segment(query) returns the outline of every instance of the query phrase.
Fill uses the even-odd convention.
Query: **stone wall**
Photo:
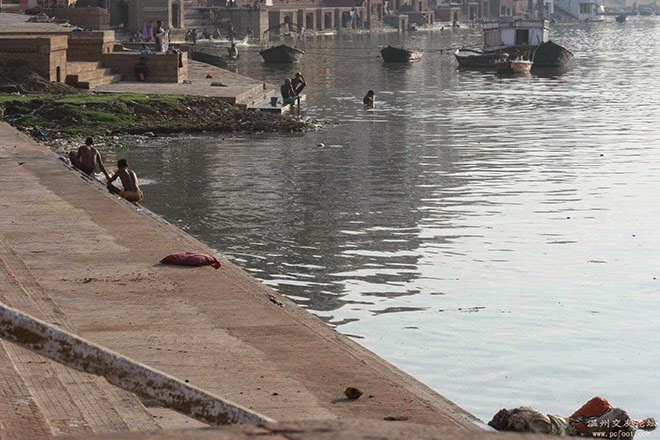
[[[137,53],[124,53],[117,52],[103,54],[102,61],[104,67],[111,68],[114,73],[122,75],[122,81],[135,81],[135,67],[142,58],[150,70],[146,76],[146,82],[153,83],[178,83],[182,82],[188,78],[188,58],[185,52],[181,54],[181,60],[177,54],[157,54],[145,55]]]
[[[68,45],[68,61],[101,61],[102,54],[104,54],[112,52],[115,40],[114,31],[91,31],[89,32],[71,32],[69,36]]]
[[[438,21],[445,22],[453,22],[454,20],[459,21],[463,20],[463,14],[460,5],[454,5],[445,4],[438,6],[435,10],[435,16]]]
[[[86,29],[101,30],[109,29],[110,17],[107,9],[105,9],[98,7],[88,7],[84,8],[49,8],[41,10],[50,17],[66,20],[73,25]]]
[[[128,15],[129,21],[128,25],[129,29],[136,31],[141,31],[146,23],[152,22],[155,25],[157,21],[162,21],[164,29],[184,29],[184,9],[183,0],[129,0],[128,5]]]
[[[0,61],[9,62],[24,62],[34,70],[34,72],[51,81],[64,82],[67,74],[66,64],[67,58],[67,36],[41,36],[37,37],[23,36],[2,36],[0,39]]]
[[[433,10],[428,12],[413,12],[401,13],[408,17],[408,26],[414,25],[419,26],[432,26],[434,23],[434,14]]]
[[[358,23],[352,23],[346,20],[352,11],[354,11],[359,22],[364,25],[366,15],[366,11],[364,7],[335,7],[331,8],[305,9],[290,9],[286,8],[268,10],[269,26],[272,27],[282,23],[289,22],[297,25],[302,28],[320,31],[329,30],[336,30],[349,27],[356,28]],[[272,31],[274,36],[285,32],[284,28]]]
[[[396,28],[397,30],[402,31],[407,30],[409,27],[408,19],[409,20],[408,16],[404,14],[392,14],[383,16],[383,22],[387,24]]]
[[[262,33],[268,29],[268,11],[250,8],[231,8],[229,9],[219,9],[215,10],[216,19],[221,22],[224,21],[230,21],[238,35],[246,35],[248,30],[251,30],[255,38],[261,38]]]

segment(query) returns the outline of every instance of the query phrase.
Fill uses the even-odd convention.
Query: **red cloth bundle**
[[[216,269],[218,269],[221,265],[219,261],[213,256],[207,254],[192,252],[177,252],[167,256],[160,261],[163,264],[186,266],[204,266],[209,265]]]

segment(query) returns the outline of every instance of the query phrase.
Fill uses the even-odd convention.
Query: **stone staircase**
[[[192,29],[196,28],[200,32],[205,28],[211,30],[214,28],[208,22],[207,16],[201,11],[205,10],[201,8],[200,9],[198,0],[184,0],[184,21],[186,29]]]
[[[270,96],[278,95],[279,97],[280,91],[265,84],[263,84],[246,90],[243,92],[237,95],[235,100],[232,104],[241,108],[247,108],[255,106],[265,100],[270,99]]]
[[[87,439],[92,433],[153,430],[160,428],[153,416],[135,395],[113,386],[103,378],[77,371],[43,357],[31,351],[0,339],[0,412],[2,419],[0,426],[0,438],[4,440],[51,439],[60,435],[77,435]],[[41,319],[50,322],[67,331],[77,333],[55,299],[41,284],[15,250],[0,237],[0,302]]]
[[[108,84],[121,81],[121,75],[113,74],[110,68],[105,68],[98,62],[67,62],[67,75],[65,80],[66,84],[79,88],[85,89],[89,89]]]

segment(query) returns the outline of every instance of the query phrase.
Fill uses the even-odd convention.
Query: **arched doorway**
[[[173,2],[171,8],[172,26],[175,28],[181,28],[181,4],[178,2]]]

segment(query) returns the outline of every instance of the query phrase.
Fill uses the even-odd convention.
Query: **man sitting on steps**
[[[283,101],[283,105],[290,104],[294,106],[298,98],[295,93],[292,87],[291,80],[287,78],[283,84],[280,89]]]
[[[110,177],[102,161],[100,153],[93,147],[93,138],[89,137],[85,140],[85,145],[80,147],[77,152],[69,152],[69,158],[71,163],[75,168],[79,169],[89,176],[93,176],[93,174],[96,170],[97,164],[108,180]]]

